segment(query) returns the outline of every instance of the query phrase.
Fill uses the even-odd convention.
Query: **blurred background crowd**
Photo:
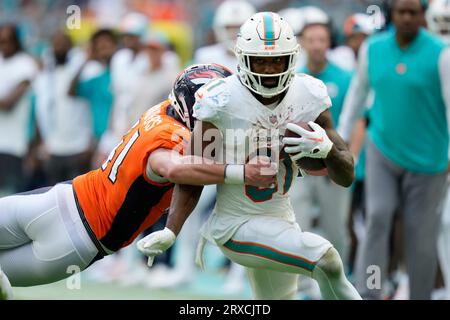
[[[450,1],[442,0],[429,1],[415,0],[426,13],[423,19],[405,18],[405,29],[391,23],[390,0],[123,0],[44,0],[40,1],[0,0],[0,197],[72,179],[92,169],[98,168],[123,135],[145,110],[167,98],[176,77],[183,68],[194,63],[219,63],[237,73],[237,61],[231,50],[239,26],[254,13],[260,11],[276,11],[290,23],[302,47],[297,71],[315,76],[325,82],[333,104],[331,111],[334,123],[349,144],[356,161],[356,181],[350,189],[339,188],[326,177],[308,177],[297,182],[291,193],[294,208],[302,229],[322,234],[333,243],[344,259],[347,275],[358,283],[357,266],[379,266],[383,275],[379,292],[371,298],[394,299],[423,298],[450,299],[450,218],[443,211],[446,189],[447,154],[444,155],[445,168],[423,149],[404,156],[399,149],[416,150],[414,144],[406,146],[400,138],[411,137],[414,122],[427,127],[443,126],[447,131],[446,116],[440,118],[441,123],[421,124],[429,119],[410,107],[407,115],[397,112],[397,118],[378,116],[386,89],[374,78],[380,68],[372,67],[395,54],[392,47],[374,57],[364,44],[383,33],[407,32],[418,23],[431,34],[417,36],[422,40],[409,39],[416,47],[413,52],[401,51],[411,61],[432,60],[427,37],[431,37],[443,47],[450,42]],[[88,281],[114,284],[122,287],[139,286],[177,290],[198,281],[194,258],[199,228],[214,206],[215,186],[205,188],[198,206],[184,227],[174,248],[159,258],[152,269],[147,268],[144,260],[132,245],[121,253],[107,257],[85,272]],[[400,86],[396,79],[380,76],[384,85],[407,95],[415,90],[436,91],[436,95],[423,98],[438,109],[441,104],[450,108],[450,91],[448,75],[441,71],[441,79],[429,78]],[[211,270],[223,275],[223,282],[214,289],[221,293],[247,298],[244,293],[248,284],[242,268],[225,260],[218,251],[211,248],[209,252]],[[370,162],[387,160],[386,169],[395,172],[380,185],[371,184],[369,202],[366,198],[366,146],[369,150]],[[379,121],[408,122],[412,116],[414,120],[398,129],[387,145],[376,128]],[[318,287],[312,279],[300,278],[299,297],[305,299],[320,299]],[[413,187],[420,185],[434,194],[410,208],[406,204],[413,202],[408,183]],[[407,73],[407,64],[398,63],[395,68],[398,75]],[[373,120],[375,128],[367,146],[366,131]],[[448,136],[439,140],[438,150],[448,147]],[[372,175],[383,176],[377,170],[385,170],[372,165]],[[433,176],[434,180],[417,180],[420,175]],[[390,189],[399,199],[388,200]],[[395,178],[406,186],[397,190]],[[437,88],[429,89],[429,81],[436,81]],[[428,165],[417,167],[412,158]],[[352,126],[340,129],[340,120]],[[421,157],[424,153],[432,158],[429,163]],[[421,234],[418,245],[412,234]],[[372,53],[378,47],[373,40]],[[156,228],[164,227],[164,218]]]

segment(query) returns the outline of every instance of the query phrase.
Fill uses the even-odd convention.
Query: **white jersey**
[[[194,115],[197,119],[214,124],[219,130],[222,135],[224,143],[223,159],[226,163],[245,164],[250,156],[257,150],[269,146],[274,150],[279,150],[280,136],[284,135],[286,124],[290,122],[313,121],[325,110],[331,106],[331,101],[327,93],[326,87],[323,82],[305,74],[300,74],[295,76],[289,89],[282,101],[272,109],[260,103],[240,81],[237,75],[222,79],[213,80],[197,91],[194,109]],[[203,235],[207,238],[222,244],[230,238],[238,227],[253,215],[262,215],[280,217],[293,221],[295,220],[288,192],[293,180],[297,175],[297,168],[286,155],[280,155],[279,167],[276,186],[272,188],[259,188],[241,185],[223,184],[217,186],[217,199],[215,209],[209,220],[203,229]],[[278,151],[272,153],[272,159],[278,159]]]
[[[230,54],[224,45],[219,43],[213,45],[200,48],[196,51],[194,58],[194,62],[198,64],[209,63],[214,63],[219,64],[227,68],[233,73],[237,73],[237,67],[238,63],[237,59],[234,54]]]
[[[17,102],[13,109],[6,111],[0,110],[0,153],[9,154],[18,157],[22,157],[26,154],[28,146],[28,136],[27,136],[31,105],[28,95],[24,94]],[[20,52],[5,60],[0,53],[0,100],[5,99],[18,85],[24,81],[28,81],[32,82],[39,68],[32,57],[23,52]]]

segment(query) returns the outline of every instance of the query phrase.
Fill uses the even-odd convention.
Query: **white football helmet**
[[[442,40],[448,44],[450,44],[450,0],[433,0],[427,10],[426,14],[426,18],[429,30],[434,33],[441,37]]]
[[[321,9],[317,7],[313,6],[307,6],[299,8],[302,12],[304,19],[304,23],[305,25],[316,24],[327,24],[331,21],[330,20],[329,16]]]
[[[304,27],[305,23],[305,18],[303,12],[303,10],[299,8],[286,8],[282,10],[277,13],[286,20],[292,28],[295,35],[299,35],[302,31]]]
[[[279,94],[286,90],[290,85],[294,76],[297,56],[299,51],[299,45],[291,27],[284,19],[277,14],[272,12],[259,12],[254,15],[243,24],[239,31],[236,43],[235,51],[238,61],[239,76],[243,84],[252,91],[264,97],[271,97]],[[288,65],[284,72],[276,74],[262,74],[251,71],[250,58],[255,56],[264,57],[270,57],[289,56]],[[276,87],[272,88],[264,87],[261,80],[265,77],[278,77],[278,83]]]
[[[217,41],[224,44],[227,48],[231,49],[234,47],[236,39],[236,35],[229,32],[228,27],[233,27],[238,28],[249,18],[256,12],[254,8],[251,4],[246,1],[242,0],[227,0],[218,7],[214,17],[213,28]]]

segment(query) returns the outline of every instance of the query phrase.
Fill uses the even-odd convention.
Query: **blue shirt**
[[[113,102],[113,96],[111,90],[111,73],[109,69],[105,69],[105,71],[94,77],[88,79],[79,81],[77,85],[76,92],[77,96],[87,99],[90,104],[93,124],[93,131],[96,138],[100,139],[101,135],[105,132],[108,126],[110,114]]]
[[[351,72],[345,70],[330,62],[328,62],[325,68],[319,73],[315,74],[310,71],[307,66],[305,66],[297,70],[297,72],[307,74],[312,76],[324,82],[327,88],[327,90],[332,102],[332,106],[330,110],[335,128],[338,124],[339,116],[342,110],[343,103],[351,80],[352,74]]]
[[[442,95],[438,64],[440,53],[445,47],[444,43],[421,28],[417,36],[409,46],[403,49],[399,47],[395,37],[395,30],[378,34],[369,39],[367,50],[368,67],[367,71],[369,83],[375,94],[374,102],[370,115],[369,136],[380,151],[389,159],[401,167],[413,172],[432,173],[438,173],[446,170],[448,161],[448,145],[449,141],[445,105]]]

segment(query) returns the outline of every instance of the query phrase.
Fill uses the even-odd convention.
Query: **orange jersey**
[[[150,153],[159,148],[171,149],[182,153],[190,137],[190,131],[166,113],[170,102],[166,101],[148,110],[123,138],[119,145],[113,150],[101,168],[75,178],[73,183],[76,199],[96,237],[109,250],[115,251],[129,244],[143,231],[155,223],[169,206],[173,188],[172,182],[158,183],[151,180],[146,174],[147,161]]]

